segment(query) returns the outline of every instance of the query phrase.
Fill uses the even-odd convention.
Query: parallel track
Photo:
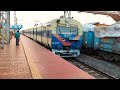
[[[76,59],[66,59],[66,60],[76,66],[89,74],[98,79],[116,79],[112,77],[100,71],[99,71],[92,67],[87,65],[84,63]]]

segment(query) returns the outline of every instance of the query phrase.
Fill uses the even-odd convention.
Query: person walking
[[[19,45],[20,35],[19,29],[15,34],[16,41],[16,45]]]

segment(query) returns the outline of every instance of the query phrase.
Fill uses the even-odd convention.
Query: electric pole
[[[0,11],[1,15],[1,39],[2,37],[1,44],[1,49],[4,49],[4,30],[3,32],[4,28],[3,23],[4,25],[3,20],[4,22],[3,18],[4,16],[3,15],[3,11]]]
[[[1,41],[1,47],[3,50],[4,46],[4,41],[6,40],[9,45],[10,41],[10,11],[0,11],[0,18],[1,22],[0,20],[0,25],[1,33],[0,31],[1,37],[2,40]],[[5,37],[6,37],[6,38],[5,39]]]
[[[7,17],[6,18],[7,24],[6,25],[6,29],[7,41],[8,45],[10,42],[10,11],[7,11],[7,15],[6,13]]]
[[[17,20],[16,15],[16,11],[14,11],[14,34],[17,28]]]

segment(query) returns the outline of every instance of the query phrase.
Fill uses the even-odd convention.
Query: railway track
[[[76,59],[66,59],[66,60],[76,66],[89,74],[98,79],[116,79],[112,77],[100,71],[99,71],[92,67],[87,65],[84,63]]]

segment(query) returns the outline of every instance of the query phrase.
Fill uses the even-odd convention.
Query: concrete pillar
[[[7,38],[7,42],[9,45],[10,41],[10,11],[7,11],[7,26],[6,24],[7,28],[6,30]]]

